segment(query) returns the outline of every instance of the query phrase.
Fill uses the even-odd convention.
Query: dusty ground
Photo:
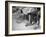
[[[13,16],[12,21],[12,26],[13,28],[11,29],[16,30],[30,30],[34,29],[34,30],[38,28],[38,27],[37,23],[33,25],[30,24],[30,26],[29,23],[27,20],[23,20],[19,21],[21,20],[17,21],[19,20],[14,17],[16,16]],[[28,24],[29,26],[25,26]]]

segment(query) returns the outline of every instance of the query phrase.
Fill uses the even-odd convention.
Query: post
[[[32,19],[30,14],[29,17],[29,23],[32,24]]]
[[[29,22],[30,24],[30,20],[31,16],[29,14]]]

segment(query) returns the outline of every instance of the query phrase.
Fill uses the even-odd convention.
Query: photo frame
[[[45,3],[35,2],[31,2],[17,1],[5,1],[5,35],[8,36],[12,36],[25,35],[30,35],[41,34],[45,34]]]

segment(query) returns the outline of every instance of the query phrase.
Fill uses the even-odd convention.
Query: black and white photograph
[[[12,6],[12,30],[30,30],[35,29],[33,30],[38,29],[40,29],[40,15],[41,17],[40,12],[40,8],[36,7],[38,8],[34,7],[23,7],[19,6],[21,7],[17,6],[19,7],[15,6]]]
[[[6,35],[12,35],[10,36],[14,35],[12,36],[17,35],[27,35],[40,34],[44,34],[45,30],[45,22],[44,24],[45,20],[45,15],[44,17],[45,12],[44,9],[45,11],[44,7],[45,9],[45,4],[43,3],[30,2],[18,2],[20,1],[16,2],[18,1],[12,2],[14,1],[10,2],[12,1],[7,1],[5,5],[5,9],[6,13],[5,12],[6,20],[5,24],[7,25],[5,25],[6,29],[5,32],[6,30]]]

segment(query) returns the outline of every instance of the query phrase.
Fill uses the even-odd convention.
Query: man
[[[34,25],[36,23],[37,23],[38,20],[38,24],[39,26],[40,14],[38,14],[40,10],[40,8],[32,8],[32,12],[30,8],[30,10],[29,13],[27,10],[28,13],[25,15],[27,20],[28,20],[30,24],[28,24],[25,26]],[[36,11],[36,9],[37,9],[37,10]],[[25,11],[25,13],[26,13],[26,12]],[[30,16],[31,17],[29,17],[29,16]],[[30,18],[30,21],[29,19]]]

